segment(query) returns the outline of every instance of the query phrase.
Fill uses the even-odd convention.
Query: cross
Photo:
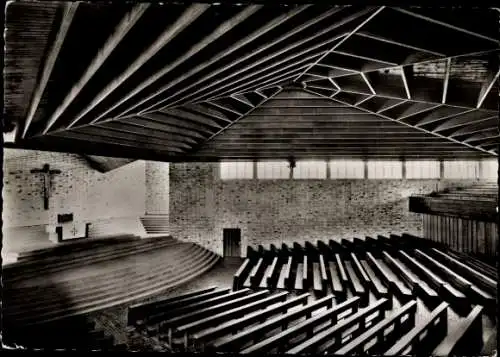
[[[49,200],[51,188],[51,176],[56,174],[60,174],[62,172],[59,170],[50,170],[50,165],[48,164],[44,164],[42,169],[33,169],[32,168],[31,173],[36,174],[42,174],[44,186],[43,185],[44,201],[44,209],[48,211],[49,205]]]

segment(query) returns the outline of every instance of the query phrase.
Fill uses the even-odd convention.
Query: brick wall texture
[[[101,173],[91,168],[85,160],[77,155],[61,153],[37,151],[20,151],[21,155],[13,157],[7,156],[3,163],[3,204],[2,215],[4,236],[3,241],[4,248],[8,246],[23,250],[49,239],[41,229],[33,228],[28,230],[38,232],[36,237],[31,234],[23,234],[21,227],[31,227],[56,223],[58,213],[73,213],[75,221],[91,222],[95,229],[91,230],[92,236],[106,235],[117,233],[142,233],[139,218],[145,212],[146,183],[144,161],[136,161],[106,173]],[[43,180],[41,175],[29,173],[31,169],[41,168],[46,163],[53,169],[61,170],[60,174],[52,176],[51,195],[49,202],[49,210],[43,210]],[[19,234],[5,234],[5,232],[19,232]]]
[[[170,228],[173,236],[183,240],[196,242],[221,255],[223,228],[240,228],[242,236],[242,255],[245,255],[247,246],[268,245],[272,243],[315,241],[319,239],[337,239],[406,232],[418,235],[423,233],[422,216],[408,211],[408,197],[413,194],[423,194],[449,187],[466,184],[466,181],[412,180],[231,180],[223,181],[218,178],[218,164],[210,163],[170,164]]]
[[[146,203],[146,214],[155,215],[168,215],[169,209],[169,163],[149,161],[146,161],[145,165]]]

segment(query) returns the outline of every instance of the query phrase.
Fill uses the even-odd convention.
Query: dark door
[[[241,257],[241,230],[238,228],[227,228],[223,230],[223,251],[224,257]]]

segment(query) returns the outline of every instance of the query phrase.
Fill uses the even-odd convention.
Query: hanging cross
[[[59,174],[62,172],[59,170],[50,170],[50,165],[48,164],[44,164],[42,169],[33,169],[32,168],[31,173],[36,174],[42,174],[44,187],[43,185],[44,203],[44,209],[47,210],[49,209],[49,200],[51,188],[51,179],[52,175]]]

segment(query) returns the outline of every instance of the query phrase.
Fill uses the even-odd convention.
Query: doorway
[[[223,258],[241,258],[241,229],[237,228],[223,228]]]

